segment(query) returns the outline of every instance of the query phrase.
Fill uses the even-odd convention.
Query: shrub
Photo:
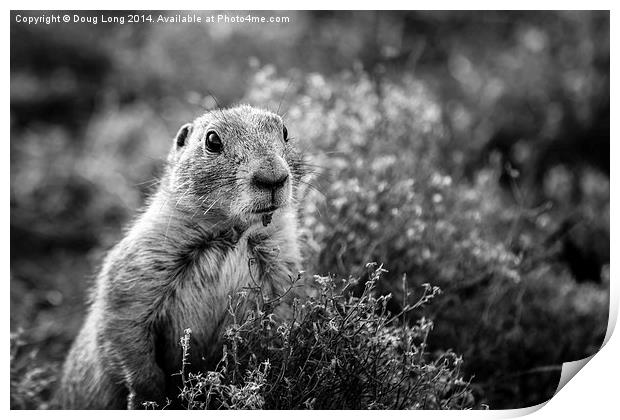
[[[246,100],[276,106],[281,100],[291,136],[300,137],[312,156],[319,175],[309,193],[301,221],[309,248],[309,270],[344,274],[368,261],[382,261],[392,271],[377,284],[378,291],[394,295],[388,309],[398,312],[403,292],[399,278],[406,272],[410,288],[425,283],[437,284],[444,291],[427,313],[435,322],[433,349],[451,348],[464,355],[466,373],[474,376],[474,387],[493,408],[513,408],[536,404],[551,397],[556,388],[562,363],[592,354],[602,342],[607,323],[608,287],[577,284],[564,264],[559,263],[557,243],[548,242],[566,214],[592,214],[590,202],[609,204],[608,190],[602,185],[594,200],[577,207],[555,202],[531,208],[514,183],[517,200],[497,184],[502,168],[493,161],[471,181],[451,176],[462,172],[467,145],[449,140],[438,102],[424,84],[407,75],[397,82],[371,78],[362,71],[347,72],[329,79],[319,75],[290,75],[291,87],[268,66],[257,74]],[[588,304],[581,304],[576,296],[587,296]]]
[[[35,351],[24,351],[24,344],[21,337],[21,332],[11,333],[10,342],[10,405],[11,409],[45,409],[50,408],[50,401],[57,379],[57,367],[50,364],[42,364],[37,359]]]
[[[357,282],[353,279],[338,281],[328,276],[316,276],[312,296],[294,298],[290,306],[281,298],[265,302],[259,289],[246,289],[229,302],[232,325],[226,329],[223,356],[216,370],[199,374],[186,372],[186,359],[189,352],[190,329],[182,336],[183,358],[181,399],[186,408],[265,409],[461,409],[475,407],[469,383],[463,379],[461,371],[462,358],[450,351],[432,355],[427,352],[427,342],[433,323],[423,318],[410,325],[401,321],[406,313],[422,306],[439,293],[439,288],[424,285],[414,303],[406,305],[400,314],[391,314],[386,308],[391,296],[376,294],[375,286],[384,270],[369,264],[369,280],[358,298],[348,293]],[[277,311],[283,307],[289,314],[280,318]],[[240,309],[249,305],[254,308],[247,312]]]

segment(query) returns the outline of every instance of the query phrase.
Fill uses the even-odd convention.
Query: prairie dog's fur
[[[296,195],[303,169],[302,159],[287,136],[281,118],[275,114],[248,106],[241,106],[232,109],[212,111],[181,128],[170,151],[166,172],[157,191],[119,244],[110,251],[98,276],[88,316],[66,360],[58,400],[62,408],[140,408],[143,401],[154,401],[163,405],[167,397],[173,400],[178,396],[178,376],[171,376],[181,368],[181,349],[178,342],[185,328],[191,328],[191,367],[198,370],[222,354],[217,341],[225,325],[228,296],[255,280],[274,293],[296,275],[300,258],[296,221]],[[221,150],[216,149],[217,141],[206,141],[213,131],[220,140]]]

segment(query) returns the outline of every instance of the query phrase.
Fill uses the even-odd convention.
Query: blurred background
[[[518,408],[539,403],[554,395],[562,363],[591,355],[599,349],[607,327],[609,290],[609,12],[332,12],[251,12],[259,16],[289,16],[290,24],[73,24],[27,25],[16,23],[12,12],[11,37],[11,407],[46,408],[59,366],[83,320],[87,295],[104,253],[122,237],[122,230],[154,189],[172,138],[180,126],[210,108],[244,102],[281,112],[292,136],[300,139],[318,172],[301,214],[308,272],[364,276],[364,263],[377,260],[389,270],[379,287],[393,295],[391,311],[403,306],[403,289],[430,282],[444,292],[420,313],[434,320],[430,352],[452,349],[462,355],[479,400],[495,408]]]

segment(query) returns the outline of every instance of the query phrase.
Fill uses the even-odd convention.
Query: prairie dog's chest
[[[181,268],[174,281],[174,289],[167,309],[168,315],[178,332],[190,327],[195,334],[210,332],[218,321],[226,313],[229,297],[250,284],[252,280],[259,276],[259,270],[253,264],[253,254],[247,245],[246,241],[240,241],[229,248],[207,248],[195,250],[185,263],[185,267]]]
[[[217,344],[228,323],[227,318],[230,296],[234,297],[236,293],[249,286],[262,288],[269,294],[275,281],[281,276],[285,274],[281,267],[286,267],[291,257],[287,255],[286,244],[281,244],[268,237],[257,235],[245,235],[240,238],[238,242],[229,247],[206,247],[194,251],[175,279],[175,286],[162,317],[165,328],[164,334],[168,349],[167,364],[175,367],[180,360],[180,351],[179,340],[185,329],[191,328],[191,356],[196,365],[204,358],[209,359],[215,356],[212,352],[217,352]]]

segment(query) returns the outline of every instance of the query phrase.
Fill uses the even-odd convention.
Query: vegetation
[[[243,290],[228,306],[233,322],[226,332],[223,357],[215,371],[196,374],[186,372],[187,366],[184,361],[182,370],[183,386],[179,396],[187,409],[221,408],[230,409],[458,409],[474,407],[474,402],[469,383],[464,380],[461,373],[462,359],[451,351],[431,356],[427,351],[427,340],[433,323],[423,318],[411,325],[401,322],[406,313],[422,306],[440,292],[438,288],[424,285],[413,303],[407,303],[400,314],[390,314],[386,309],[390,296],[377,296],[374,289],[384,270],[371,264],[369,268],[369,278],[360,297],[353,296],[347,291],[358,283],[355,279],[338,281],[328,276],[315,276],[314,296],[296,298],[287,306],[282,298],[266,303],[259,288]],[[181,341],[184,357],[191,351],[189,344],[191,331],[187,330]],[[284,304],[289,314],[284,318],[278,317],[277,312]],[[246,313],[240,311],[249,302],[255,308]]]
[[[376,286],[384,293],[392,293],[396,298],[388,308],[397,313],[403,289],[399,278],[406,273],[410,288],[427,282],[439,286],[445,292],[424,313],[436,322],[430,346],[436,349],[451,348],[464,355],[466,372],[479,380],[481,394],[493,401],[509,395],[534,404],[542,395],[532,396],[529,384],[533,381],[547,399],[551,397],[557,385],[562,362],[586,357],[601,342],[606,330],[608,300],[607,291],[591,284],[577,284],[566,267],[559,262],[560,245],[548,241],[559,228],[562,211],[548,203],[533,207],[503,191],[497,181],[502,169],[492,165],[479,171],[473,182],[456,181],[442,169],[442,163],[459,150],[446,149],[439,108],[432,95],[412,78],[396,85],[385,81],[378,92],[369,76],[363,73],[349,73],[331,81],[315,75],[304,81],[298,80],[298,91],[289,93],[292,105],[287,113],[292,137],[302,132],[304,142],[315,151],[315,164],[323,174],[317,180],[310,202],[323,204],[307,207],[304,222],[305,231],[314,249],[308,268],[314,271],[344,274],[368,261],[383,261],[391,272]],[[278,98],[283,82],[268,68],[259,73],[248,100]],[[597,187],[587,192],[588,199],[580,204],[583,223],[601,223],[594,218],[586,219],[608,195],[608,181],[594,173],[589,173]]]
[[[24,354],[22,350],[24,344],[20,337],[21,332],[11,333],[10,350],[10,394],[11,408],[15,409],[42,408],[49,408],[53,392],[54,386],[57,380],[57,367],[52,365],[41,365],[37,362],[36,351],[31,351]]]

